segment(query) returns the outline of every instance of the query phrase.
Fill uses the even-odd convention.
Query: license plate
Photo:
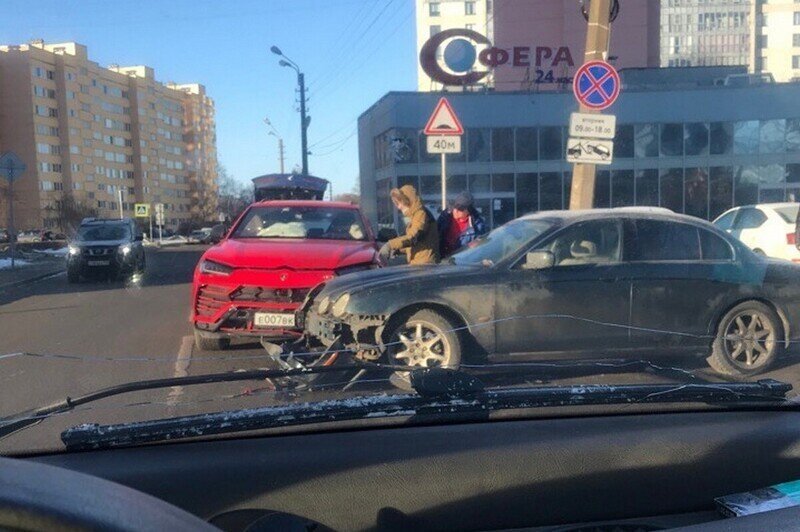
[[[295,327],[295,315],[288,313],[255,313],[254,318],[254,326],[259,327]]]
[[[87,262],[89,266],[106,266],[110,265],[110,260],[100,261],[95,260],[91,260]]]

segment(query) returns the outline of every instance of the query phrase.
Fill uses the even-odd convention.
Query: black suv
[[[73,283],[78,282],[81,277],[97,272],[104,272],[118,277],[144,271],[145,267],[145,255],[142,242],[144,237],[131,219],[104,219],[88,218],[83,220],[75,237],[69,245],[66,262],[68,282]]]

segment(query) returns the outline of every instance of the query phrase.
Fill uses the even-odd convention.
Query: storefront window
[[[420,177],[420,193],[423,195],[441,195],[441,175],[424,175]]]
[[[491,179],[492,183],[492,192],[514,192],[514,174],[494,174]]]
[[[733,153],[733,135],[734,129],[732,123],[724,122],[714,122],[710,124],[710,153],[713,155],[725,155]]]
[[[634,155],[634,127],[631,125],[620,125],[622,126],[617,126],[614,141],[614,158],[632,158]]]
[[[734,122],[734,154],[753,154],[758,153],[759,139],[759,121]]]
[[[393,227],[393,214],[392,210],[393,206],[390,197],[391,183],[391,179],[383,179],[376,182],[377,216],[379,227]]]
[[[516,151],[516,161],[534,161],[538,160],[538,136],[536,128],[517,128],[515,137]]]
[[[709,126],[705,123],[688,123],[684,125],[684,140],[685,154],[688,156],[697,156],[708,155],[709,151]]]
[[[397,176],[397,187],[399,188],[405,185],[410,185],[414,187],[418,191],[420,190],[417,176]]]
[[[478,174],[476,175],[470,175],[468,178],[469,187],[469,191],[474,194],[477,193],[486,193],[490,192],[490,176],[486,174]]]
[[[786,164],[786,181],[789,183],[800,183],[800,164]]]
[[[760,126],[760,153],[781,153],[785,151],[786,120],[780,119],[774,120],[761,121]]]
[[[561,127],[543,127],[540,131],[540,160],[558,160],[564,158],[564,155],[562,147],[562,131]]]
[[[516,175],[516,188],[517,210],[517,215],[521,216],[528,213],[538,211],[538,175],[535,173],[521,173]]]
[[[563,208],[562,177],[560,172],[547,172],[540,174],[539,184],[540,210],[558,210]]]
[[[490,130],[486,128],[472,128],[467,130],[467,153],[469,162],[488,162],[490,159]]]
[[[611,191],[612,207],[621,207],[634,205],[634,175],[632,170],[620,170],[612,172]]]
[[[709,173],[710,177],[709,198],[709,218],[711,221],[733,206],[733,169],[730,167],[711,167]]]
[[[683,125],[675,123],[673,124],[661,124],[660,129],[661,147],[660,152],[661,156],[679,156],[683,155]]]
[[[492,161],[514,161],[514,130],[511,128],[496,128],[491,130]]]
[[[643,206],[659,206],[659,171],[655,169],[645,169],[636,171],[635,181],[636,201],[636,205]]]
[[[440,156],[437,154],[429,154],[427,151],[427,136],[420,132],[418,136],[419,138],[419,146],[422,148],[419,153],[419,163],[434,163],[440,161]],[[448,161],[456,160],[454,155],[448,155]],[[463,155],[460,155],[462,162],[463,160]]]
[[[678,213],[683,213],[683,169],[679,168],[673,168],[671,169],[662,169],[660,172],[660,206],[670,209]]]
[[[706,168],[685,168],[684,191],[685,213],[689,215],[704,219],[708,218],[708,172]]]
[[[788,119],[786,122],[786,130],[785,134],[786,150],[789,152],[800,152],[800,119]]]
[[[463,175],[448,175],[446,179],[447,187],[447,193],[448,197],[456,195],[462,192],[467,191],[467,176],[462,174]]]
[[[634,129],[635,135],[635,154],[636,158],[657,157],[659,153],[658,140],[658,127],[654,124],[637,124]]]
[[[736,206],[754,204],[758,203],[758,183],[759,179],[758,172],[755,166],[738,166],[734,168],[734,202]]]
[[[594,199],[594,208],[608,208],[610,204],[610,172],[607,170],[600,170],[596,172]]]
[[[394,129],[390,131],[388,142],[389,158],[391,162],[398,164],[406,164],[418,162],[417,155],[418,151],[417,146],[417,131],[413,129]]]

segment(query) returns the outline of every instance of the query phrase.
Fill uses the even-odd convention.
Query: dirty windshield
[[[587,415],[611,410],[659,415],[679,408],[784,408],[798,403],[800,352],[800,3],[780,0],[611,0],[605,16],[592,0],[291,0],[84,2],[5,0],[0,56],[0,455],[120,445],[114,434],[130,434],[126,444],[186,437],[227,437],[240,430],[229,413],[247,417],[267,413],[286,430],[308,430],[322,409],[345,409],[325,419],[337,426],[341,412],[364,423],[417,422],[407,402],[445,395],[456,402],[477,389],[536,395],[535,416]],[[151,422],[177,419],[189,432],[161,434]],[[545,390],[566,393],[564,401],[541,397]],[[456,419],[458,404],[434,422]]]

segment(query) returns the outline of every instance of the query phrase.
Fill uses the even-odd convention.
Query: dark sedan
[[[352,349],[359,357],[402,365],[452,367],[492,359],[560,359],[681,354],[705,356],[711,368],[724,375],[743,376],[764,372],[788,345],[800,318],[800,265],[758,257],[744,245],[704,221],[657,208],[624,208],[599,210],[542,212],[510,221],[440,265],[381,269],[343,276],[315,289],[301,311],[310,341],[324,346],[339,345]]]

